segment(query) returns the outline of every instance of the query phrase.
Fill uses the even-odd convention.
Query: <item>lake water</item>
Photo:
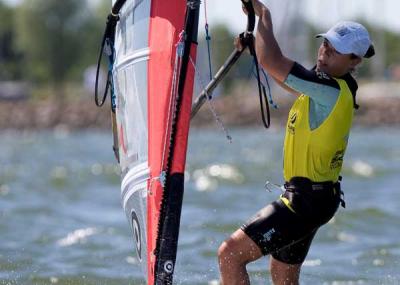
[[[3,132],[0,136],[0,284],[119,284],[145,284],[136,259],[132,235],[121,206],[118,170],[111,149],[111,134],[107,132],[89,131],[70,133],[60,130],[53,132],[25,133]],[[400,284],[400,192],[398,188],[400,168],[400,130],[393,128],[353,129],[343,171],[343,188],[345,192],[347,207],[340,209],[336,217],[319,231],[302,271],[301,284],[347,285],[360,284]],[[279,189],[268,193],[264,188],[265,180],[281,184],[283,130],[265,131],[261,129],[232,129],[233,144],[229,144],[222,133],[217,130],[192,129],[187,164],[187,178],[175,278],[176,284],[218,284],[218,271],[216,253],[219,244],[257,210],[278,197]],[[253,284],[270,284],[267,257],[248,267]]]

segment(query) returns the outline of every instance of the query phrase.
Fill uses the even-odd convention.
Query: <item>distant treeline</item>
[[[83,73],[90,66],[95,64],[105,24],[107,14],[110,9],[111,1],[67,0],[60,1],[50,0],[23,0],[18,6],[9,6],[0,0],[0,81],[17,81],[22,80],[31,82],[36,86],[44,85],[52,87],[60,95],[66,83],[74,82],[78,83],[82,82]],[[376,44],[377,55],[375,63],[365,63],[360,72],[360,76],[367,77],[383,77],[391,65],[400,63],[400,35],[391,31],[367,25],[371,31]],[[221,65],[233,49],[233,39],[235,35],[224,25],[211,26],[211,49],[213,72]],[[313,36],[321,30],[302,20],[304,38],[308,38],[306,58],[310,63],[314,62],[318,43]],[[252,74],[252,68],[249,58],[244,57],[235,68],[223,87],[229,89],[231,84],[237,79],[246,79]],[[206,80],[208,75],[207,54],[207,46],[203,36],[199,37],[199,54],[201,58],[199,67]]]

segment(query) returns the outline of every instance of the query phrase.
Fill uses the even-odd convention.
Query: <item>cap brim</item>
[[[373,45],[374,44],[371,44],[366,53],[364,56],[364,58],[370,58],[375,55],[375,49]]]
[[[335,37],[333,37],[327,33],[321,33],[323,34],[318,34],[314,37],[318,38],[322,38],[320,37],[327,39],[331,45],[332,45],[335,50],[342,54],[348,54],[352,53],[350,52],[344,47],[340,45],[340,44]]]

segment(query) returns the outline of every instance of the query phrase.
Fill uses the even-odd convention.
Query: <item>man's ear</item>
[[[353,69],[359,64],[363,61],[362,60],[360,57],[354,57],[356,58],[352,58],[350,64],[351,69]]]

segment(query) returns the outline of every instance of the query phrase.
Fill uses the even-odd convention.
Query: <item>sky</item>
[[[273,16],[274,25],[279,27],[288,11],[294,7],[306,18],[314,24],[321,26],[321,29],[326,29],[335,23],[340,20],[355,20],[360,18],[364,18],[371,22],[387,27],[392,30],[400,32],[400,19],[399,15],[400,7],[400,0],[262,0],[270,9]],[[207,3],[207,16],[209,24],[212,25],[221,22],[226,24],[231,27],[232,31],[237,32],[243,31],[246,23],[246,18],[243,14],[241,8],[241,2],[238,0],[202,0],[202,3]],[[201,10],[200,26],[204,26],[204,4]],[[2,0],[6,2],[15,5],[23,0]]]
[[[279,28],[279,25],[283,20],[290,4],[292,9],[294,5],[305,18],[323,29],[326,29],[340,20],[356,20],[360,18],[364,18],[373,23],[387,27],[392,30],[400,32],[400,19],[399,15],[400,7],[400,1],[396,0],[301,0],[262,0],[270,9],[273,17],[274,26]],[[239,32],[244,29],[246,22],[246,18],[243,14],[241,8],[241,2],[238,0],[203,0],[202,2],[207,4],[207,16],[209,25],[220,22],[228,24],[234,32]],[[201,25],[204,25],[204,8],[202,8]]]

